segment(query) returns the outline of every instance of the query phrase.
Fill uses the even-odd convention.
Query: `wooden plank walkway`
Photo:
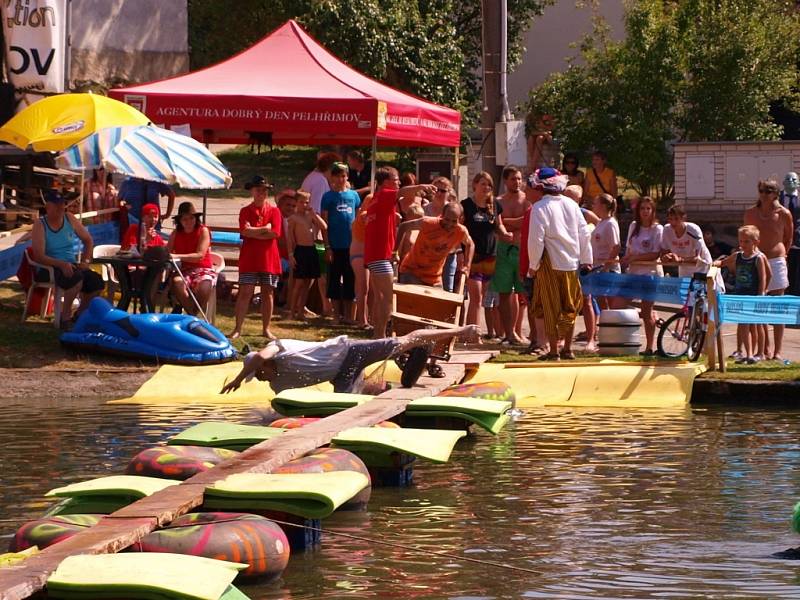
[[[76,554],[93,554],[117,552],[131,545],[158,527],[202,504],[205,486],[235,473],[251,472],[268,473],[288,462],[330,442],[337,433],[352,427],[371,426],[403,412],[408,402],[418,397],[436,394],[465,377],[465,364],[455,363],[441,363],[446,377],[435,379],[423,375],[415,388],[390,390],[363,404],[330,416],[302,428],[290,430],[279,437],[264,441],[229,460],[180,484],[161,491],[140,500],[104,518],[95,526],[48,548],[18,565],[0,569],[0,600],[22,600],[42,589],[48,577],[66,557]]]

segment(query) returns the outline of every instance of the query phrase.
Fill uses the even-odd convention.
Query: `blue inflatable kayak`
[[[60,340],[65,345],[81,349],[153,360],[166,363],[189,364],[208,364],[231,361],[236,355],[236,351],[224,335],[212,325],[193,316],[169,314],[131,314],[112,307],[108,301],[99,297],[91,300],[89,306],[78,318],[72,330],[62,333]]]

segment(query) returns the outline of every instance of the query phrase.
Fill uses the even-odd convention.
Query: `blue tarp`
[[[633,275],[608,272],[598,272],[581,277],[581,284],[584,293],[596,296],[614,296],[626,298],[633,298],[661,303],[683,305],[687,297],[691,278],[662,277],[646,275]]]
[[[800,323],[800,296],[755,296],[721,295],[719,301],[721,323],[746,323],[795,325]]]
[[[1,251],[0,252],[0,280],[5,280],[15,276],[19,267],[25,249],[30,246],[30,242],[26,242]],[[105,223],[88,225],[87,228],[93,240],[95,245],[108,244],[119,244],[119,224],[113,221]]]
[[[240,233],[234,232],[227,232],[213,231],[212,229],[211,234],[212,243],[225,243],[236,244],[241,245],[242,241]]]

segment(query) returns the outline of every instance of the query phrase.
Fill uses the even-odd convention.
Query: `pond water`
[[[271,584],[245,584],[241,588],[253,598],[436,598],[459,599],[508,598],[800,598],[800,563],[769,558],[772,552],[800,545],[800,537],[790,531],[791,508],[798,497],[800,446],[800,411],[710,408],[680,411],[532,409],[496,438],[480,433],[459,445],[449,465],[420,464],[415,470],[415,486],[405,489],[375,489],[367,512],[337,513],[326,521],[322,549],[293,556],[281,580]],[[4,546],[17,525],[40,514],[51,503],[42,496],[49,488],[95,476],[121,472],[133,454],[201,420],[210,418],[254,422],[256,415],[246,407],[198,408],[103,405],[100,401],[30,400],[5,402],[0,428],[0,546]],[[410,546],[417,550],[388,546],[385,542]],[[336,537],[335,531],[365,538]]]

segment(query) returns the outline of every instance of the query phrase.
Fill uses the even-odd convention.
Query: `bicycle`
[[[661,324],[657,339],[657,350],[663,357],[678,358],[685,356],[691,361],[696,361],[702,353],[708,326],[708,308],[706,288],[706,273],[695,273],[691,279],[686,300],[680,311],[674,314]]]

